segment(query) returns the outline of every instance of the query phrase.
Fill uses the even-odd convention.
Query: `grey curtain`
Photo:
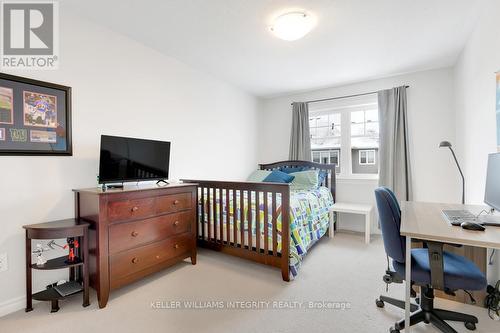
[[[406,86],[395,88],[378,92],[380,135],[379,159],[380,163],[379,182],[379,186],[386,186],[392,189],[395,193],[399,200],[412,200],[412,188],[411,169],[409,153],[407,101]]]
[[[303,102],[294,102],[292,105],[292,125],[290,141],[289,158],[291,160],[300,160],[311,161],[311,145],[310,141],[309,118],[308,104]]]

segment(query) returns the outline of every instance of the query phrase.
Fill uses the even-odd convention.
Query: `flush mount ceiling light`
[[[273,34],[277,37],[284,40],[288,41],[292,41],[297,40],[303,37],[308,33],[315,27],[316,23],[315,17],[311,14],[303,12],[298,11],[294,11],[280,15],[274,20],[273,24],[270,29]]]

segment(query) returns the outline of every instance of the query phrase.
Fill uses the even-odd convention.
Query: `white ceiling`
[[[200,70],[210,73],[255,95],[265,97],[292,92],[349,83],[368,79],[453,65],[477,19],[482,0],[250,0],[71,0],[64,3],[82,14],[95,21]],[[318,18],[318,26],[303,39],[292,42],[283,41],[274,37],[268,30],[272,17],[289,8],[299,8],[313,12]]]

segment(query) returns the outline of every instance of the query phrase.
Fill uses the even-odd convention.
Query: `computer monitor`
[[[500,153],[491,153],[488,158],[487,174],[486,181],[484,202],[493,209],[492,212],[488,214],[481,215],[478,217],[478,221],[483,224],[488,225],[500,226],[500,214],[494,214],[494,210],[500,213]]]
[[[488,160],[487,172],[485,192],[484,202],[495,210],[500,212],[500,153],[494,153],[489,155]]]
[[[446,220],[452,225],[456,226],[460,225],[464,222],[475,222],[480,224],[500,227],[500,214],[495,214],[494,210],[500,213],[500,153],[491,153],[488,158],[487,174],[486,181],[484,202],[493,209],[485,214],[483,210],[477,217],[477,212],[473,213],[467,210],[443,210],[443,214]]]

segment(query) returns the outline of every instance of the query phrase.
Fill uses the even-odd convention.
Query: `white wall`
[[[496,122],[495,113],[496,79],[495,72],[500,71],[500,45],[499,41],[500,29],[497,15],[500,11],[500,2],[496,0],[489,0],[485,6],[483,12],[460,57],[455,68],[456,83],[457,136],[459,144],[459,151],[464,163],[464,171],[467,182],[467,202],[481,204],[483,201],[486,175],[487,155],[497,150],[496,139]],[[494,282],[500,278],[500,255],[497,255],[495,266],[489,269],[490,282]]]
[[[100,134],[108,134],[172,141],[171,179],[183,178],[244,179],[257,165],[256,151],[257,99],[237,89],[126,38],[73,15],[61,6],[60,70],[54,71],[18,72],[14,74],[71,86],[73,90],[73,127],[74,155],[70,157],[18,157],[0,156],[0,210],[1,214],[0,253],[9,253],[9,270],[0,274],[0,313],[21,306],[25,291],[24,236],[22,225],[75,216],[72,188],[95,187],[98,168],[98,155]],[[56,277],[63,277],[62,273],[35,272],[35,288],[41,288]]]
[[[449,151],[438,149],[439,142],[443,140],[455,141],[455,122],[453,89],[454,85],[452,68],[446,68],[391,77],[343,86],[324,89],[264,100],[259,127],[259,161],[266,162],[287,159],[291,122],[291,102],[356,94],[390,88],[406,84],[410,86],[408,90],[408,106],[411,149],[411,160],[413,171],[414,199],[420,201],[449,202],[459,202],[461,197],[459,176]],[[373,190],[377,185],[376,181],[346,180],[338,179],[338,201],[357,202],[374,202]],[[361,218],[340,216],[340,228],[359,231],[364,230]],[[375,221],[372,230],[376,230]]]
[[[457,63],[455,71],[456,77],[456,89],[457,131],[460,144],[459,148],[464,160],[464,167],[468,183],[467,190],[468,203],[483,203],[487,158],[488,153],[496,152],[496,120],[495,113],[496,79],[495,72],[500,71],[500,45],[499,40],[500,28],[496,14],[500,9],[500,2],[492,0],[485,8],[474,31],[471,35]]]

